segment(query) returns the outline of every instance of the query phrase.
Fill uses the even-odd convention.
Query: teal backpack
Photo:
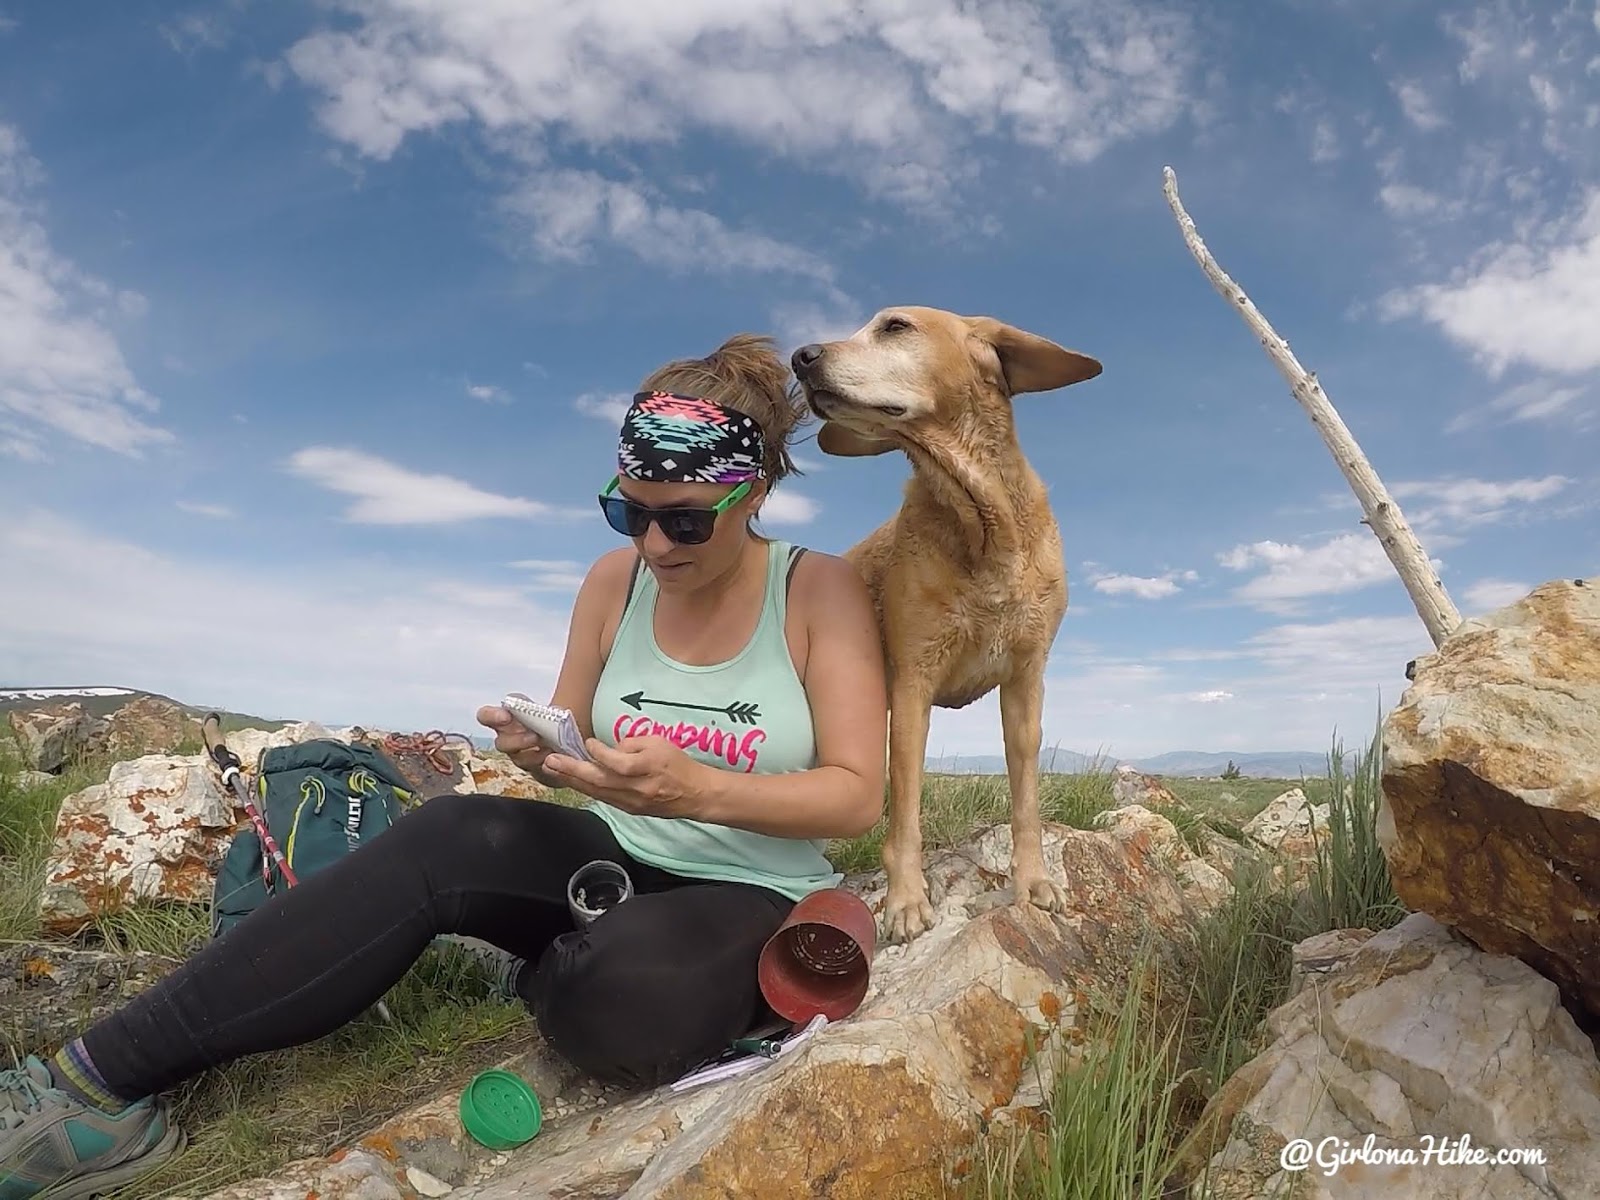
[[[390,828],[417,799],[410,783],[390,758],[374,747],[358,742],[349,744],[333,739],[317,739],[266,749],[258,758],[254,803],[297,880],[302,881]],[[219,868],[212,896],[212,937],[219,937],[288,885],[279,868],[264,851],[253,822],[236,832]]]

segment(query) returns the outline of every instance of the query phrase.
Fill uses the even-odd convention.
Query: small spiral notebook
[[[501,703],[524,727],[537,734],[546,746],[569,756],[585,761],[592,761],[584,743],[583,735],[570,711],[561,707],[544,704],[533,700],[524,694],[514,692],[506,695]]]

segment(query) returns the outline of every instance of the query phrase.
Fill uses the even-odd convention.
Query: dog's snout
[[[824,346],[813,343],[802,346],[795,351],[791,358],[791,367],[798,373],[812,366],[823,356]]]

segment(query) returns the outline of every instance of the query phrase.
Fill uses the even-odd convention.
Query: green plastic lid
[[[477,1074],[463,1091],[458,1106],[463,1126],[476,1141],[491,1149],[502,1150],[516,1147],[532,1139],[541,1130],[542,1112],[537,1095],[522,1078],[506,1070],[492,1069]]]

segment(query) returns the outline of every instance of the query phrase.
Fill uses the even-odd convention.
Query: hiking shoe
[[[165,1105],[155,1098],[142,1100],[113,1115],[87,1105],[55,1087],[46,1064],[31,1054],[20,1069],[0,1071],[0,1200],[82,1200],[127,1184],[169,1160],[186,1144],[181,1130],[170,1122]]]
[[[523,999],[516,990],[516,982],[527,961],[480,939],[455,934],[439,934],[434,939],[434,945],[443,948],[452,948],[464,954],[490,975],[497,997],[507,1001],[518,1001]],[[10,1200],[1,1192],[0,1200]]]

